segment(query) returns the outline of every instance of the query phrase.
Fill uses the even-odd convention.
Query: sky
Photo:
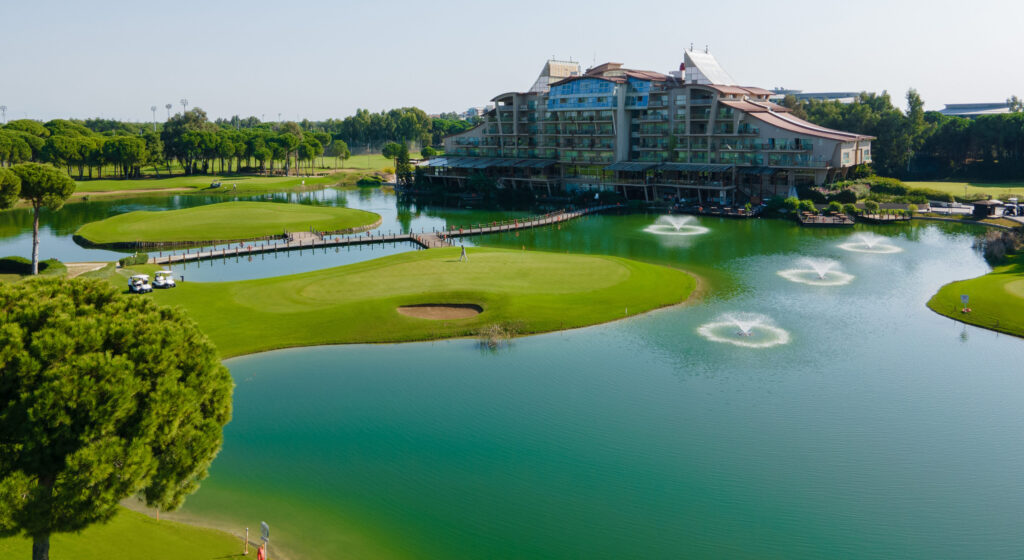
[[[253,115],[263,120],[344,118],[362,107],[375,112],[401,106],[417,106],[432,114],[484,105],[498,93],[527,90],[548,58],[579,60],[584,67],[610,60],[628,67],[666,72],[677,68],[688,45],[709,50],[740,85],[813,91],[888,91],[902,109],[907,88],[917,88],[930,111],[949,103],[1002,101],[1013,95],[1024,96],[1024,53],[1019,42],[1024,5],[1020,0],[858,0],[692,1],[672,0],[558,2],[551,0],[322,1],[212,0],[156,3],[149,0],[36,0],[5,3],[0,10],[0,105],[7,105],[7,118],[112,118],[134,121],[151,121],[155,104],[157,120],[182,109],[181,98],[206,111],[210,118]]]

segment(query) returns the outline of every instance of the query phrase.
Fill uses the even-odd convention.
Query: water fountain
[[[900,253],[902,249],[893,245],[885,238],[869,232],[860,233],[855,236],[859,241],[850,241],[839,245],[840,248],[849,251],[865,253],[882,254]]]
[[[709,232],[708,228],[696,224],[696,219],[692,216],[665,215],[660,217],[651,225],[644,229],[645,232],[661,235],[669,235],[684,236],[697,235]]]
[[[813,258],[804,258],[797,261],[797,268],[779,270],[778,275],[790,281],[804,284],[820,286],[839,286],[848,284],[853,280],[854,276],[839,270],[839,262],[833,259]]]
[[[766,348],[788,343],[790,338],[789,332],[774,325],[771,319],[765,315],[754,313],[729,313],[718,316],[714,321],[701,325],[697,330],[700,335],[711,341],[725,343],[751,348]]]

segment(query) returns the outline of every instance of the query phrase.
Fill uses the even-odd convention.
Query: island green
[[[154,292],[151,296],[160,303],[183,306],[226,357],[288,347],[346,343],[398,342],[470,336],[491,325],[515,325],[516,333],[538,333],[598,324],[685,301],[695,289],[696,278],[681,270],[609,256],[576,255],[490,248],[472,248],[468,250],[469,262],[460,262],[460,249],[449,248],[404,253],[351,265],[293,275],[234,282],[205,283],[181,282],[176,289]],[[453,319],[426,319],[400,314],[399,307],[426,304],[479,306],[481,314]],[[129,270],[115,273],[112,269],[100,272],[121,287]]]
[[[371,212],[347,208],[264,202],[239,202],[221,203],[176,210],[154,212],[138,211],[119,215],[83,225],[75,234],[89,243],[100,245],[118,243],[145,242],[175,242],[243,240],[281,234],[285,231],[308,231],[311,227],[320,231],[354,230],[367,227],[379,222],[380,216]]]

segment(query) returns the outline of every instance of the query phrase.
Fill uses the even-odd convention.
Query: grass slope
[[[460,263],[458,247],[405,253],[347,266],[287,276],[236,282],[212,283],[180,283],[176,289],[155,292],[151,295],[158,303],[183,306],[226,357],[288,347],[341,343],[396,342],[468,336],[487,325],[517,323],[521,333],[538,333],[602,323],[685,301],[696,287],[695,277],[679,270],[615,257],[575,255],[471,247],[469,263]],[[430,303],[479,304],[485,311],[472,318],[445,320],[419,319],[398,314],[398,306]],[[127,271],[115,273],[110,269],[96,273],[123,288]]]
[[[228,202],[169,211],[138,211],[119,215],[83,225],[75,234],[97,244],[140,241],[159,242],[246,239],[282,233],[283,230],[300,231],[313,227],[322,231],[333,231],[370,225],[379,220],[380,215],[360,210],[337,207],[324,207],[268,202]]]
[[[170,521],[157,521],[142,514],[122,508],[109,524],[91,526],[79,534],[56,534],[51,537],[51,557],[56,559],[97,560],[121,559],[128,560],[171,560],[188,559],[192,560],[246,558],[241,554],[242,540],[220,531],[196,527]],[[32,557],[31,540],[24,538],[0,538],[0,559],[28,559]],[[255,558],[255,550],[251,546],[249,558]]]
[[[1005,200],[1013,195],[1024,199],[1024,183],[1016,182],[999,183],[993,182],[960,182],[938,181],[929,181],[925,182],[905,182],[910,188],[924,188],[936,190],[951,194],[955,196],[964,197],[965,191],[969,197],[981,195],[990,195],[995,198]]]
[[[928,302],[928,307],[938,313],[969,324],[1018,336],[1024,338],[1024,255],[1017,255],[1006,264],[995,268],[992,272],[978,278],[950,283],[942,287]],[[961,313],[962,306],[960,300],[962,293],[969,296],[970,313]]]

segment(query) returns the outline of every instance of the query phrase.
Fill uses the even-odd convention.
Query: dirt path
[[[80,275],[102,268],[109,263],[104,262],[77,262],[73,263],[65,263],[67,270],[67,278],[74,278]]]

